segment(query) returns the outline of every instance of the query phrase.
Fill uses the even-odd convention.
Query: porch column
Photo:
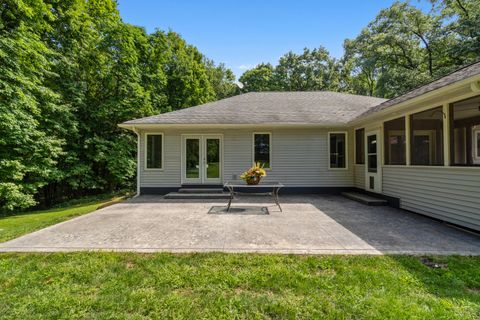
[[[444,156],[444,166],[449,166],[450,164],[450,110],[449,105],[450,104],[447,103],[443,104],[443,115],[444,113],[443,122],[443,142],[444,148],[443,146]]]

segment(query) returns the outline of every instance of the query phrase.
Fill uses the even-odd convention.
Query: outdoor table
[[[230,193],[229,201],[227,207],[227,212],[231,211],[230,210],[231,204],[234,197],[235,193],[239,193],[241,192],[245,193],[262,194],[271,195],[273,198],[276,204],[279,208],[281,212],[283,212],[279,202],[278,195],[279,190],[285,185],[279,182],[261,182],[257,185],[249,185],[243,181],[229,181],[224,184],[224,187],[228,189]],[[264,192],[265,189],[271,189],[271,192]]]

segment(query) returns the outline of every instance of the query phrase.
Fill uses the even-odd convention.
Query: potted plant
[[[264,168],[263,167],[264,165],[258,162],[253,164],[253,166],[241,175],[240,178],[245,181],[248,185],[255,185],[259,184],[262,178],[266,176],[266,172]]]

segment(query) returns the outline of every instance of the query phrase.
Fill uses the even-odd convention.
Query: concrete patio
[[[326,195],[281,196],[283,213],[266,197],[241,197],[234,203],[234,207],[253,207],[253,213],[257,211],[257,207],[268,207],[270,214],[240,214],[235,212],[227,214],[207,214],[212,207],[225,205],[225,201],[167,200],[157,196],[141,196],[41,230],[1,244],[0,251],[52,252],[57,251],[98,250],[150,252],[164,251],[173,252],[204,252],[208,251],[329,254],[383,254],[387,253],[480,255],[480,236],[457,229],[431,219],[402,210],[386,207],[370,207],[338,196]]]

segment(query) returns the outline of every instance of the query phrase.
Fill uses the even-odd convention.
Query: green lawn
[[[73,204],[67,207],[57,208],[47,210],[26,212],[8,216],[0,216],[0,243],[54,224],[70,219],[73,217],[88,213],[93,211],[100,207],[112,202],[118,201],[122,198],[118,196],[104,196],[99,198],[79,200],[77,204]]]
[[[219,319],[323,319],[478,319],[480,315],[480,258],[464,257],[434,257],[441,267],[433,269],[424,265],[419,257],[401,256],[302,256],[239,254],[179,254],[80,253],[58,254],[0,254],[0,295],[1,307],[0,318],[17,319],[145,319],[198,318]]]

